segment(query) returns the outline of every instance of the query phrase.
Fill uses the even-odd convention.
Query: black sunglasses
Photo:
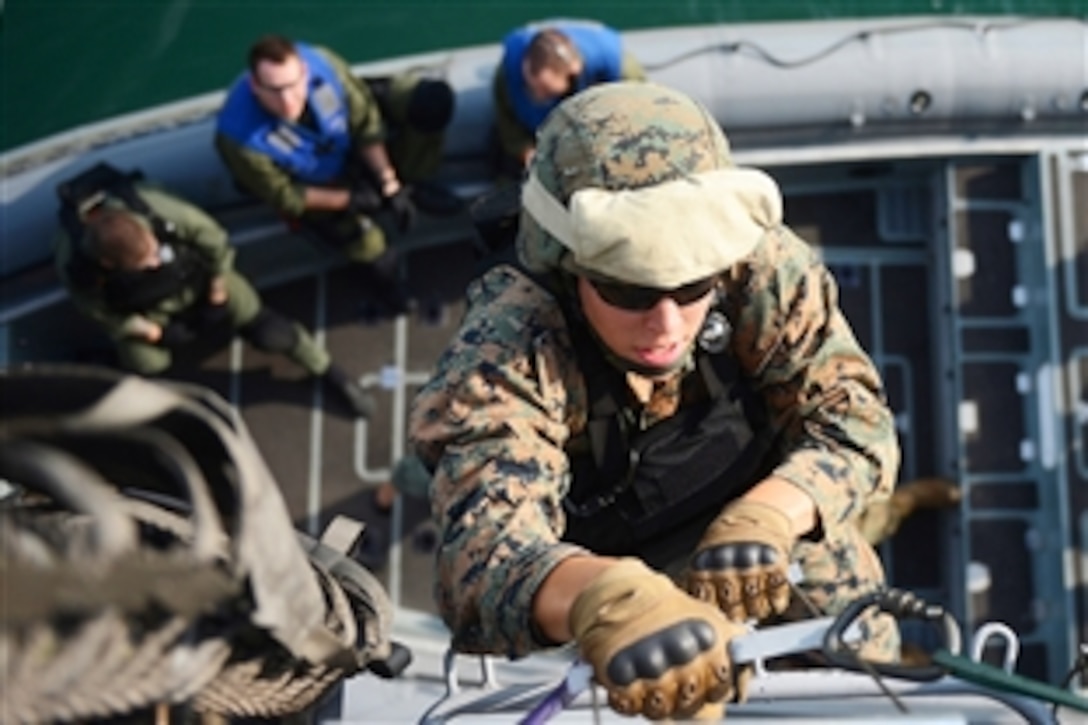
[[[715,286],[717,277],[708,277],[671,290],[637,286],[622,283],[608,282],[590,279],[590,283],[602,299],[611,306],[630,311],[644,311],[652,309],[663,297],[669,297],[680,306],[686,306],[694,303],[705,297]]]

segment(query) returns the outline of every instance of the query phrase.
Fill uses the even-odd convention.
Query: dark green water
[[[860,17],[894,14],[1011,14],[1088,16],[1088,0],[652,0],[504,0],[41,0],[0,0],[0,151],[92,121],[223,87],[241,70],[249,43],[259,34],[272,31],[331,46],[352,62],[437,49],[494,42],[508,29],[525,21],[552,16],[591,16],[622,29],[715,22]]]

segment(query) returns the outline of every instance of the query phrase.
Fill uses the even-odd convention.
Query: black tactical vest
[[[570,319],[573,311],[564,309],[587,387],[589,414],[586,430],[567,444],[573,482],[563,503],[567,516],[567,528],[563,538],[603,555],[634,555],[661,569],[689,555],[706,527],[725,504],[765,476],[773,466],[768,457],[775,437],[762,401],[741,378],[734,358],[728,351],[730,329],[723,311],[712,307],[695,353],[695,370],[682,383],[682,404],[677,414],[642,431],[633,428],[634,402],[623,373],[609,363],[600,347],[580,321]]]
[[[122,312],[135,313],[151,309],[161,301],[178,294],[187,289],[206,290],[211,279],[206,263],[196,250],[187,245],[168,245],[160,238],[161,250],[170,249],[174,257],[168,260],[164,259],[159,267],[140,271],[103,270],[100,278],[104,297],[110,307]]]
[[[610,363],[582,317],[554,277],[530,273],[518,260],[514,243],[520,205],[517,185],[509,185],[479,199],[469,210],[479,235],[477,276],[502,263],[515,267],[549,291],[560,304],[586,385],[589,404],[588,424],[584,432],[569,441],[566,449],[571,469],[571,486],[563,502],[568,524],[562,539],[583,545],[598,554],[638,556],[655,568],[663,569],[687,559],[706,527],[727,503],[770,473],[776,461],[771,454],[777,435],[759,395],[744,381],[729,348],[731,328],[723,311],[716,306],[709,313],[694,354],[696,369],[683,383],[681,407],[677,414],[640,432],[632,422],[636,406],[623,373]]]
[[[148,310],[162,300],[177,294],[187,288],[205,289],[211,278],[211,270],[199,252],[179,238],[174,224],[154,214],[137,192],[134,183],[144,177],[140,171],[125,173],[103,162],[58,185],[57,193],[61,203],[59,212],[60,222],[71,242],[73,251],[67,271],[74,283],[82,287],[100,290],[104,300],[113,309],[123,313],[136,313]],[[117,199],[128,209],[147,218],[159,243],[163,258],[161,266],[154,269],[135,271],[105,269],[83,247],[87,218],[108,199]]]

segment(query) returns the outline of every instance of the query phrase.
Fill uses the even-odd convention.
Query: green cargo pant
[[[116,346],[119,362],[122,368],[141,375],[155,375],[168,371],[173,361],[172,349],[164,346],[129,337],[118,340]],[[234,330],[240,331],[257,318],[262,309],[262,302],[257,292],[247,280],[236,272],[230,270],[225,277],[228,299],[224,306],[227,319]],[[329,353],[318,345],[310,333],[297,322],[290,322],[294,332],[294,342],[288,349],[274,351],[283,353],[312,375],[320,375],[328,369],[330,362]],[[189,310],[184,310],[175,317],[184,317]]]
[[[382,227],[366,216],[349,211],[336,211],[334,212],[307,212],[300,219],[301,224],[312,232],[323,241],[341,252],[352,262],[367,264],[379,258],[387,250],[387,240]]]
[[[417,182],[432,177],[439,168],[444,145],[444,128],[437,130],[423,129],[410,122],[409,113],[413,94],[425,79],[417,73],[406,72],[388,78],[368,82],[378,101],[388,128],[386,143],[387,150],[401,180],[407,183]]]
[[[380,108],[387,130],[385,146],[399,179],[407,184],[423,181],[433,176],[440,165],[444,143],[444,128],[448,120],[446,112],[452,110],[452,99],[448,107],[442,103],[442,92],[432,103],[431,114],[421,113],[417,98],[412,98],[424,83],[430,91],[441,82],[426,78],[413,71],[387,77],[361,79],[371,90]],[[387,249],[387,239],[382,227],[367,216],[350,211],[310,211],[302,215],[300,222],[320,238],[341,251],[353,262],[366,264],[376,261]],[[370,173],[353,156],[342,180],[350,186],[367,182]],[[422,120],[442,127],[436,130],[420,126],[420,119],[412,120],[413,109],[417,115],[427,116]],[[432,98],[424,91],[419,98]]]

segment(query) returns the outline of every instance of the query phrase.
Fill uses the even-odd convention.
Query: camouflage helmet
[[[767,228],[781,221],[781,201],[774,182],[760,172],[735,168],[726,137],[705,107],[679,91],[653,83],[623,82],[597,85],[566,99],[550,113],[538,133],[536,150],[523,191],[517,246],[520,261],[534,273],[560,269],[649,286],[679,286],[699,277],[720,272],[749,251]],[[670,188],[680,187],[658,207],[675,210],[676,224],[660,221],[657,228],[664,233],[641,244],[653,247],[655,270],[671,265],[675,268],[650,274],[646,269],[626,269],[617,254],[633,255],[634,246],[627,237],[630,230],[605,230],[603,234],[612,236],[592,265],[579,267],[574,258],[585,259],[540,209],[541,198],[561,216],[575,213],[572,197],[578,192],[614,197],[642,190]],[[683,206],[709,221],[696,231],[699,241],[688,244],[689,250],[679,250],[673,229],[688,227]],[[617,215],[607,208],[598,212],[593,224],[610,227]],[[738,177],[749,187],[752,173],[761,176],[755,192],[737,187]],[[729,207],[732,197],[742,200],[732,204],[733,222],[722,222],[720,208]],[[703,179],[726,176],[728,184],[708,188]],[[738,236],[736,220],[742,217],[746,226]],[[688,254],[688,259],[676,262],[673,257]]]

